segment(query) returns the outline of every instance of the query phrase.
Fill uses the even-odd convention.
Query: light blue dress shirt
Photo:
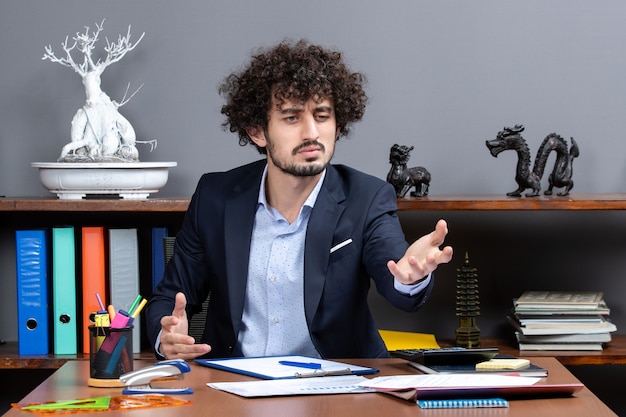
[[[267,166],[262,177],[250,249],[249,268],[241,330],[237,336],[241,352],[245,356],[264,356],[288,354],[298,354],[316,357],[320,357],[311,340],[304,314],[304,246],[308,221],[325,176],[325,171],[301,208],[296,220],[290,224],[281,213],[267,203],[265,189]]]

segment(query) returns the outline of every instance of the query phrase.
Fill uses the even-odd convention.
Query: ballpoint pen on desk
[[[297,378],[308,378],[315,377],[334,376],[351,375],[353,371],[349,368],[342,368],[344,369],[329,370],[315,369],[311,372],[297,372],[293,375]]]
[[[312,369],[318,369],[318,370],[322,368],[320,363],[308,362],[302,362],[292,361],[280,360],[279,364],[287,366],[297,367],[301,368]]]
[[[284,360],[280,360],[279,364],[287,366],[309,369],[313,372],[295,372],[294,376],[298,378],[304,378],[326,376],[350,375],[352,372],[350,368],[346,368],[330,370],[326,370],[322,369],[322,365],[320,363],[310,362],[303,362]]]

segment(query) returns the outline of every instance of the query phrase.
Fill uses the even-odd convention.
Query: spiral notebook
[[[477,399],[458,399],[436,400],[417,400],[416,403],[420,408],[429,409],[438,409],[461,408],[508,408],[509,404],[507,400],[500,398],[479,398]]]

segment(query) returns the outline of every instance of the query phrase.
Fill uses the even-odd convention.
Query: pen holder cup
[[[99,326],[89,326],[90,344],[90,351],[89,355],[90,365],[90,377],[96,379],[117,379],[123,374],[133,370],[133,326],[122,328],[114,328]]]

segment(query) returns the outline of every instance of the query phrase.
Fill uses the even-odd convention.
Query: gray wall
[[[0,6],[0,192],[9,196],[51,196],[41,185],[31,161],[54,161],[69,138],[70,120],[85,99],[79,76],[69,69],[40,59],[49,43],[59,55],[64,38],[105,19],[105,35],[114,40],[131,25],[134,40],[144,31],[146,36],[137,49],[103,72],[103,90],[120,101],[129,82],[132,90],[143,83],[143,88],[122,110],[143,140],[158,139],[158,148],[151,153],[140,147],[142,161],[178,161],[159,196],[189,196],[202,172],[227,169],[260,157],[253,148],[240,148],[235,136],[222,130],[218,82],[247,59],[254,47],[271,45],[285,38],[304,38],[341,49],[354,70],[366,73],[371,101],[363,121],[354,128],[352,136],[338,145],[334,162],[348,164],[384,179],[388,170],[388,150],[393,143],[416,146],[409,165],[425,165],[433,175],[431,194],[503,194],[514,189],[515,154],[508,152],[494,160],[484,145],[503,127],[521,123],[533,155],[543,138],[552,131],[577,140],[582,154],[574,163],[575,192],[624,192],[625,163],[622,119],[626,103],[626,1],[611,1],[393,0],[386,2],[276,0],[272,1],[140,0],[4,0]],[[620,213],[403,213],[402,218],[409,239],[429,231],[439,216],[450,220],[450,240],[458,253],[453,264],[441,268],[433,299],[418,317],[395,312],[374,296],[372,303],[382,327],[432,331],[443,337],[453,336],[454,275],[466,250],[481,276],[484,313],[481,318],[486,333],[499,332],[512,297],[527,289],[576,289],[605,290],[616,324],[625,323],[622,296],[624,215]],[[15,339],[15,328],[9,328],[4,338]],[[12,282],[10,273],[2,278]]]
[[[353,69],[366,73],[371,101],[363,121],[354,129],[352,137],[339,145],[335,160],[384,178],[388,169],[388,149],[394,142],[415,146],[410,163],[427,167],[433,175],[432,193],[504,193],[516,187],[513,180],[515,157],[511,152],[493,159],[483,144],[505,126],[522,123],[533,154],[543,138],[552,132],[577,139],[582,153],[575,163],[575,192],[623,192],[624,165],[623,111],[626,106],[626,25],[626,3],[619,1],[596,2],[575,0],[537,1],[436,1],[392,0],[388,2],[274,0],[270,1],[46,0],[4,0],[0,6],[0,169],[0,195],[49,195],[40,184],[33,161],[54,161],[69,138],[70,120],[85,99],[79,76],[70,69],[41,59],[45,45],[51,44],[59,56],[61,41],[106,18],[104,34],[114,40],[131,25],[134,38],[147,33],[138,48],[103,73],[103,90],[119,101],[128,83],[145,86],[121,111],[134,125],[140,139],[158,139],[158,148],[150,154],[145,146],[140,148],[142,161],[178,161],[161,196],[190,195],[201,172],[223,170],[259,157],[254,149],[240,149],[235,136],[220,129],[222,100],[217,93],[217,84],[231,71],[244,62],[255,47],[272,44],[284,38],[305,38],[343,50]]]

